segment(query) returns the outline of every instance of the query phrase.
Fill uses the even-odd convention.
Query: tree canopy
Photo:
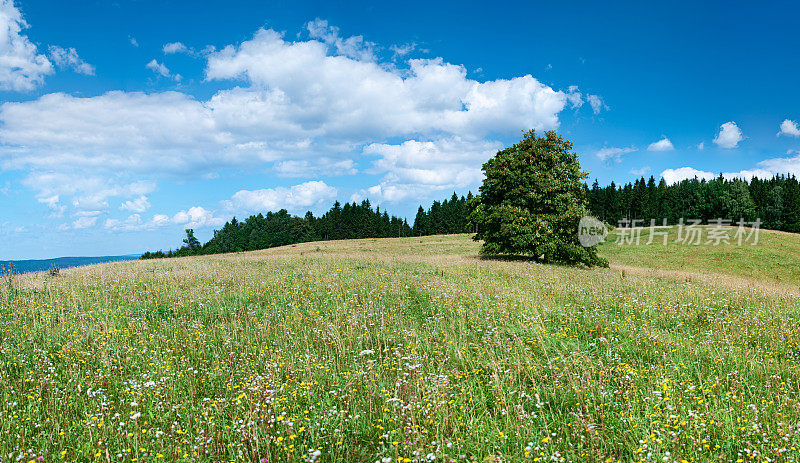
[[[722,175],[710,180],[694,178],[668,185],[662,178],[658,183],[652,175],[648,180],[643,177],[624,185],[612,183],[602,188],[596,180],[587,191],[591,213],[611,225],[616,225],[622,220],[638,220],[640,225],[648,227],[653,219],[660,225],[664,219],[670,224],[678,223],[680,218],[699,219],[703,224],[719,219],[723,219],[735,223],[740,220],[751,221],[760,220],[762,228],[800,233],[800,184],[794,176],[776,175],[769,179],[753,178],[748,181],[737,178],[726,179]]]
[[[471,191],[466,198],[455,193],[448,199],[436,201],[426,210],[420,206],[413,227],[409,226],[406,219],[390,215],[379,207],[373,208],[369,200],[342,204],[337,201],[326,213],[317,218],[309,211],[302,217],[290,215],[285,209],[253,215],[242,221],[233,218],[213,233],[213,237],[203,245],[195,236],[193,229],[187,229],[182,246],[178,250],[146,252],[142,255],[142,259],[236,252],[264,249],[303,242],[363,238],[381,238],[419,236],[437,234],[465,233],[469,231],[466,211],[467,203],[472,197]]]
[[[581,169],[571,143],[550,130],[540,137],[534,131],[528,131],[520,142],[499,152],[482,166],[485,177],[477,200],[473,202],[473,208],[470,219],[477,227],[476,240],[483,240],[481,252],[487,255],[527,255],[538,261],[607,266],[607,262],[597,256],[595,247],[585,248],[578,243],[578,223],[588,212],[583,179],[588,176]]]

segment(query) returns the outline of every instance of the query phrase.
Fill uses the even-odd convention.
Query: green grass
[[[618,244],[619,229],[612,232],[605,243],[600,246],[600,254],[608,258],[612,263],[657,269],[695,271],[705,273],[721,274],[750,279],[790,285],[800,285],[800,235],[766,230],[760,230],[756,246],[744,241],[740,246],[735,238],[736,227],[726,227],[730,238],[729,244],[709,242],[708,234],[712,227],[702,226],[703,236],[699,245],[676,243],[677,228],[670,229],[667,245],[663,245],[663,236],[655,235],[652,243],[648,245],[650,234],[650,228],[643,228],[639,245]]]
[[[466,235],[418,238],[312,243],[252,253],[113,264],[65,271],[57,279],[38,274],[19,277],[0,297],[0,461],[153,461],[319,461],[323,462],[436,461],[796,461],[800,437],[800,313],[796,296],[745,291],[670,278],[659,279],[613,269],[592,270],[476,258],[478,246]],[[786,274],[772,263],[751,247],[734,261],[717,259],[717,249],[701,249],[689,269],[768,279]],[[613,248],[607,244],[602,251],[613,260],[641,266],[673,266],[684,261],[656,248]]]

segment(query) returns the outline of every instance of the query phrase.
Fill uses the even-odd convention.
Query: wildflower
[[[370,350],[368,349],[367,350],[363,350],[357,355],[364,357],[362,356],[370,355],[374,354],[374,350]]]

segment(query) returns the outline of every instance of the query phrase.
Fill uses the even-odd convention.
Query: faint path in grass
[[[753,291],[768,295],[800,297],[800,286],[782,283],[735,276],[723,273],[701,272],[682,270],[657,269],[648,267],[639,267],[623,264],[611,263],[611,269],[627,274],[652,278],[667,279],[689,283],[695,283],[732,290],[745,291]]]

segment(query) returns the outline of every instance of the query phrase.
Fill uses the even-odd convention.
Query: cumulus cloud
[[[78,218],[72,222],[72,229],[82,229],[94,226],[98,219],[98,216],[83,216]]]
[[[163,48],[163,52],[166,54],[187,53],[191,50],[187,46],[180,42],[172,42],[164,45]]]
[[[66,49],[58,46],[50,46],[48,49],[51,60],[61,69],[70,69],[77,73],[87,75],[95,75],[95,67],[80,58],[75,48]]]
[[[27,91],[35,88],[42,84],[45,76],[53,73],[53,68],[51,63],[45,55],[39,54],[36,45],[29,40],[22,32],[28,26],[19,10],[15,6],[12,0],[0,0],[0,89],[4,90]]]
[[[147,196],[142,195],[134,199],[123,202],[120,206],[120,210],[126,210],[137,213],[141,213],[146,211],[150,206]]]
[[[800,152],[796,151],[794,152],[799,154],[792,157],[780,158],[771,158],[758,163],[759,168],[775,174],[792,174],[797,177],[800,177]]]
[[[106,220],[103,226],[107,229],[113,231],[134,231],[151,230],[172,225],[179,225],[185,228],[208,228],[221,226],[225,221],[223,217],[218,217],[211,211],[199,206],[197,206],[184,210],[180,211],[171,217],[165,214],[155,214],[148,220],[143,220],[140,214],[136,213],[129,215],[125,220],[110,218]]]
[[[746,169],[734,172],[723,172],[722,176],[727,179],[738,178],[749,180],[755,177],[764,179],[769,178],[779,174],[789,174],[800,177],[800,154],[790,157],[772,158],[761,161],[752,169]],[[662,177],[670,184],[686,179],[697,178],[709,180],[717,176],[710,172],[695,169],[689,166],[676,169],[668,169],[662,172]]]
[[[147,63],[145,67],[151,70],[157,74],[167,78],[173,79],[176,81],[180,81],[182,77],[178,74],[172,74],[170,70],[163,63],[159,63],[156,59],[152,59],[151,61]]]
[[[646,150],[651,151],[670,151],[674,149],[672,142],[665,136],[661,140],[651,143]]]
[[[396,45],[391,45],[390,49],[393,53],[393,59],[401,58],[404,57],[416,49],[417,44],[412,42],[413,43],[408,43],[400,46]]]
[[[62,215],[66,208],[63,199],[68,198],[72,199],[68,203],[80,213],[90,210],[104,209],[108,207],[108,201],[112,198],[120,197],[125,198],[146,195],[154,190],[155,186],[151,181],[135,181],[120,184],[100,176],[86,176],[76,172],[33,172],[22,180],[22,184],[36,191],[36,199],[47,206],[53,215],[58,216]]]
[[[711,172],[698,170],[688,166],[676,169],[667,169],[661,173],[661,177],[669,184],[679,183],[681,180],[697,178],[700,180],[711,180],[719,176]],[[744,170],[733,172],[722,172],[722,177],[729,180],[736,178],[750,181],[754,177],[765,179],[770,178],[777,173],[786,173],[786,171],[775,171],[765,168],[757,168],[750,170]],[[758,165],[764,165],[763,161]]]
[[[558,114],[565,107],[566,95],[543,84],[529,75],[506,80],[479,82],[466,78],[465,67],[447,63],[440,59],[409,59],[409,70],[403,73],[385,68],[374,62],[354,59],[343,55],[329,56],[326,45],[317,41],[287,42],[274,30],[260,30],[253,39],[237,46],[229,46],[209,56],[206,74],[208,80],[244,78],[254,86],[250,89],[220,94],[218,100],[251,100],[250,111],[237,111],[238,123],[250,123],[242,117],[269,114],[273,123],[284,123],[289,129],[300,130],[309,135],[321,131],[334,136],[350,138],[378,138],[418,133],[433,134],[443,132],[462,135],[483,136],[491,132],[510,133],[529,128],[542,129],[557,128]]]
[[[339,36],[339,28],[328,24],[328,21],[317,18],[307,24],[307,29],[311,38],[317,39],[334,48],[337,54],[350,58],[363,61],[373,61],[376,59],[374,51],[376,44],[364,40],[362,36],[352,36],[345,39]]]
[[[364,148],[364,155],[377,157],[370,172],[385,174],[379,184],[358,193],[362,196],[368,196],[379,201],[398,201],[408,198],[421,199],[436,191],[456,189],[480,182],[483,176],[481,169],[482,164],[496,153],[502,146],[500,142],[480,140],[474,141],[455,137],[433,141],[408,140],[400,144],[371,144]]]
[[[116,185],[139,177],[151,181],[172,176],[206,178],[225,168],[268,168],[282,176],[316,176],[345,175],[357,172],[354,156],[367,155],[373,162],[371,170],[383,176],[379,185],[383,197],[397,198],[421,191],[478,181],[480,164],[498,149],[497,137],[517,135],[524,129],[548,130],[559,127],[559,114],[568,105],[578,105],[577,95],[555,90],[529,75],[481,82],[467,77],[466,68],[440,59],[408,59],[406,70],[372,60],[356,50],[367,42],[340,37],[339,30],[321,22],[309,23],[310,40],[287,41],[276,31],[261,29],[250,40],[207,53],[206,81],[239,80],[241,85],[219,91],[204,101],[179,92],[142,93],[116,91],[86,98],[59,93],[45,95],[30,101],[0,104],[0,167],[23,171],[31,176],[56,171],[76,180],[85,177],[112,179]],[[69,187],[47,188],[29,182],[41,201],[52,197],[53,210],[75,203],[73,196],[91,196]],[[173,76],[167,67],[153,59],[147,66],[160,75]],[[418,155],[417,164],[411,165],[406,160]],[[122,200],[136,203],[134,194]],[[99,202],[108,205],[108,194]]]
[[[566,94],[566,96],[571,105],[572,109],[577,109],[581,107],[584,103],[582,96],[582,94],[579,90],[578,86],[573,85],[568,87],[568,91]]]
[[[271,189],[247,190],[240,190],[233,195],[230,200],[223,202],[225,208],[231,211],[253,212],[260,211],[275,211],[283,208],[296,212],[321,205],[326,204],[336,197],[337,189],[326,184],[322,181],[310,181],[290,187],[279,187]]]
[[[229,217],[237,213],[254,213],[286,209],[298,213],[311,208],[327,205],[335,198],[338,192],[336,188],[329,186],[321,181],[311,181],[289,187],[279,187],[271,189],[249,190],[240,190],[229,199],[219,202],[225,211],[221,213],[200,206],[196,206],[177,212],[171,216],[166,214],[155,214],[147,221],[139,214],[151,206],[146,197],[142,196],[124,203],[119,209],[135,212],[124,219],[108,218],[103,225],[106,229],[114,231],[134,231],[151,230],[163,227],[178,225],[185,228],[208,228],[222,226]],[[101,211],[94,211],[90,213],[79,212],[75,215],[95,217]],[[95,222],[84,221],[86,227],[94,225]]]
[[[143,222],[139,214],[131,214],[124,220],[110,218],[105,221],[104,226],[106,229],[114,231],[136,231],[156,228],[161,225],[155,225],[154,221],[147,222]],[[169,218],[165,216],[159,216],[166,218],[166,222],[169,223]]]
[[[699,170],[687,166],[675,169],[666,169],[661,173],[661,177],[665,180],[667,184],[673,184],[678,183],[686,179],[691,179],[696,178],[701,179],[710,180],[716,177],[713,173]]]
[[[778,134],[779,136],[781,135],[795,137],[800,137],[800,129],[797,122],[792,120],[787,119],[782,122],[780,126],[780,130]]]
[[[81,169],[85,172],[100,172],[129,171],[141,173],[156,169],[178,172],[221,164],[219,153],[202,154],[205,150],[211,148],[218,151],[232,141],[218,125],[212,116],[212,111],[203,104],[182,93],[170,92],[153,94],[116,92],[85,98],[58,93],[48,94],[36,100],[19,103],[6,103],[0,106],[0,137],[3,141],[0,154],[4,167],[12,169],[59,170]]]
[[[223,217],[218,217],[211,211],[199,206],[195,206],[188,209],[180,211],[173,216],[171,221],[176,224],[180,224],[188,228],[201,228],[221,226],[225,221]]]
[[[599,150],[595,153],[596,157],[602,161],[613,160],[620,162],[623,155],[628,153],[637,151],[636,147],[630,146],[632,147],[605,147]]]
[[[736,123],[731,121],[725,123],[720,126],[720,131],[713,141],[715,144],[722,148],[731,149],[738,147],[738,143],[743,140],[743,135]]]

